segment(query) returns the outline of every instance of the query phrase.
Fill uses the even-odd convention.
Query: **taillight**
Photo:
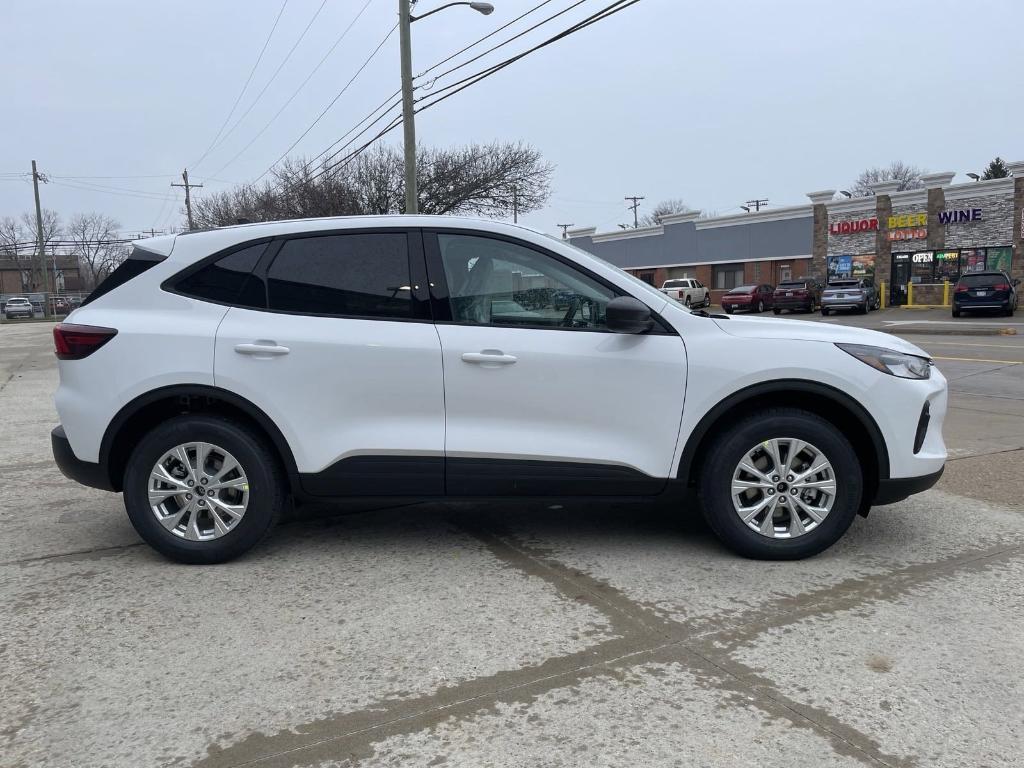
[[[1011,287],[1009,284],[1004,283],[1000,283],[993,286],[993,290],[998,291],[1009,291]]]
[[[62,360],[76,360],[85,358],[94,352],[114,337],[117,333],[116,329],[83,325],[60,323],[54,327],[53,332],[56,356]]]
[[[955,289],[955,293],[961,293],[969,291],[967,286],[963,284],[958,284]]]

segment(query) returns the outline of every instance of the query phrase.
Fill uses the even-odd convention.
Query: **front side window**
[[[396,319],[415,319],[418,315],[418,302],[413,301],[406,233],[360,233],[305,237],[287,240],[267,272],[268,305],[271,310],[317,315]]]
[[[513,243],[484,237],[456,234],[438,234],[438,244],[449,290],[449,301],[453,321],[466,324],[547,328],[604,329],[606,304],[616,295],[613,291],[575,269],[541,252]]]
[[[743,284],[743,264],[722,264],[724,265],[714,265],[713,270],[714,285],[716,289],[733,289]]]
[[[237,306],[263,309],[266,305],[265,292],[262,281],[252,274],[268,243],[260,243],[236,251],[223,257],[178,281],[175,287],[178,291],[192,297]]]

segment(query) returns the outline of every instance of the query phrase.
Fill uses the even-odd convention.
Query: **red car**
[[[747,285],[736,287],[722,297],[721,304],[727,314],[741,310],[760,313],[774,306],[774,290],[773,286],[761,284],[763,285]]]

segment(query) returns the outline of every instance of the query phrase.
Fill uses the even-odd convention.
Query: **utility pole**
[[[567,224],[556,224],[556,226],[562,228],[562,240],[567,239],[567,232],[568,228],[574,226],[574,224],[571,223]]]
[[[45,252],[39,186],[40,181],[46,182],[46,178],[37,171],[37,162],[32,159],[32,173],[36,218],[37,242],[37,252],[36,265],[39,283],[44,293],[43,308],[43,316],[48,317],[47,283]]]
[[[412,18],[409,0],[399,0],[400,53],[401,59],[401,81],[403,116],[405,188],[405,214],[418,214],[418,197],[416,173],[416,141],[415,134],[411,50],[411,26]]]
[[[746,201],[746,206],[739,206],[743,208],[749,212],[750,207],[753,207],[755,211],[759,211],[762,206],[766,207],[769,201],[768,199],[755,199]]]
[[[628,201],[632,200],[632,205],[627,207],[632,209],[634,216],[634,228],[638,228],[638,213],[639,201],[646,199],[642,196],[626,196],[624,199]]]
[[[176,183],[171,184],[172,187],[183,187],[185,190],[185,201],[187,216],[188,227],[190,231],[194,229],[194,224],[191,205],[190,192],[190,188],[202,188],[203,184],[189,184],[187,169],[184,169],[182,176],[184,183],[180,184]]]

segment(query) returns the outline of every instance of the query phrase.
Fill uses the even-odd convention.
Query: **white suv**
[[[171,559],[207,563],[227,560],[248,550],[268,532],[288,500],[485,498],[654,497],[697,488],[710,526],[730,548],[746,556],[781,560],[810,556],[833,544],[870,505],[890,503],[934,485],[947,458],[940,430],[946,407],[946,383],[922,349],[891,335],[827,324],[692,313],[635,278],[557,239],[506,224],[446,217],[409,216],[319,219],[239,226],[140,241],[128,259],[54,333],[61,380],[55,399],[62,424],[51,435],[56,462],[67,476],[91,486],[123,493],[128,515],[142,538]]]

